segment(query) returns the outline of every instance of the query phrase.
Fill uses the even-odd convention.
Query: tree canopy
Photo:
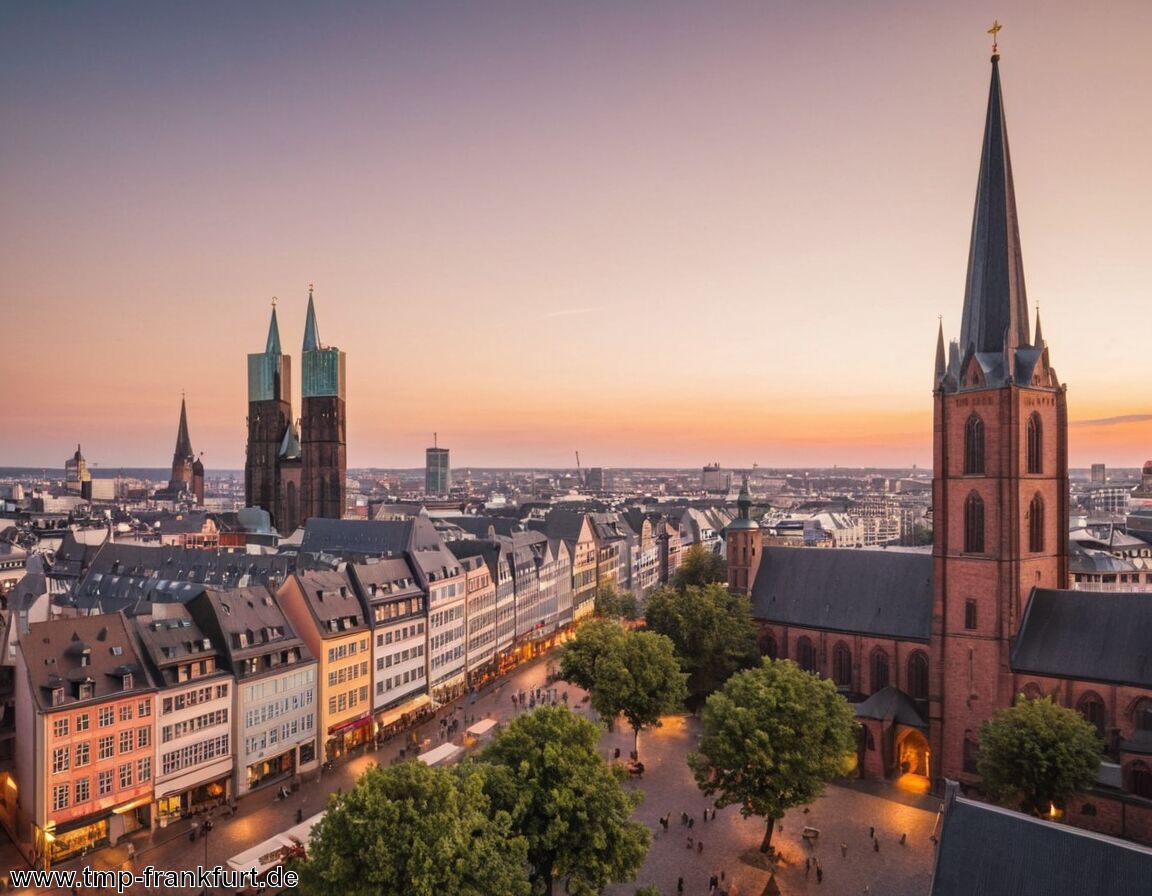
[[[495,808],[510,815],[515,829],[527,839],[528,870],[535,891],[551,896],[556,880],[567,880],[566,893],[597,894],[610,882],[629,880],[641,869],[651,837],[647,828],[629,817],[643,797],[640,792],[628,792],[621,786],[622,770],[611,767],[598,752],[599,727],[583,719],[564,706],[546,706],[516,717],[482,753],[477,767],[483,771],[489,796]]]
[[[698,750],[687,757],[699,787],[707,796],[717,795],[716,806],[740,805],[742,816],[759,815],[767,820],[761,851],[768,852],[776,822],[788,808],[809,803],[821,794],[827,782],[848,771],[856,742],[856,726],[852,709],[830,681],[804,671],[791,661],[765,659],[759,667],[738,673],[708,699],[702,715],[703,731]]]
[[[1021,699],[1015,706],[1002,710],[982,726],[976,767],[989,793],[1000,803],[1017,805],[1021,810],[1039,815],[1047,811],[1051,804],[1061,807],[1076,792],[1089,786],[1095,781],[1101,758],[1102,743],[1094,727],[1074,710],[1063,707],[1048,697],[1034,700]]]
[[[682,559],[672,578],[672,584],[675,589],[680,590],[692,585],[701,586],[716,583],[724,583],[727,579],[727,570],[725,558],[708,550],[704,545],[698,543],[691,546]]]
[[[635,737],[634,752],[638,752],[639,731],[655,724],[662,715],[680,710],[687,696],[685,678],[671,640],[658,633],[628,630],[612,620],[594,620],[581,626],[573,640],[566,646],[560,665],[560,676],[588,690],[592,707],[611,725],[617,715],[623,714],[633,729]]]
[[[530,889],[527,873],[527,839],[514,831],[509,813],[493,808],[484,790],[484,777],[473,768],[437,769],[412,761],[395,766],[369,768],[349,793],[333,798],[326,814],[313,831],[305,861],[297,863],[301,894],[346,894],[372,896],[381,893],[402,893],[426,896],[454,893],[464,896],[489,896],[494,893],[528,896]]]
[[[597,616],[618,618],[631,621],[638,617],[638,606],[636,597],[633,593],[626,591],[622,592],[617,589],[609,581],[602,579],[599,584],[594,604],[594,610]]]
[[[680,590],[661,588],[649,595],[645,617],[647,628],[671,638],[684,671],[688,673],[687,687],[692,698],[700,699],[712,693],[737,671],[757,665],[760,660],[748,597],[731,594],[720,584],[702,586],[691,585]]]

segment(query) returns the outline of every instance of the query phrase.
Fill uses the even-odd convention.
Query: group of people
[[[566,706],[568,702],[568,695],[567,690],[559,693],[556,687],[537,687],[536,688],[514,692],[511,696],[511,700],[514,710],[533,709],[538,705],[556,705],[561,702]]]

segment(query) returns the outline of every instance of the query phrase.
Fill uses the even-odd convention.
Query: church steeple
[[[182,395],[180,418],[175,450],[174,454],[175,458],[192,460],[193,456],[188,429],[185,400]]]
[[[318,350],[320,347],[316,317],[313,298],[313,288],[310,284],[309,291],[309,298],[304,335],[303,348],[305,352]]]
[[[934,388],[938,388],[942,379],[946,373],[946,361],[944,337],[941,318],[938,331],[938,339],[936,348],[934,384]]]
[[[281,345],[277,317],[275,298],[273,301],[272,312],[265,353],[271,355],[281,355]]]
[[[1039,305],[1036,311],[1036,321],[1034,341],[1034,347],[1042,350],[1044,347],[1044,342],[1042,332]]]
[[[999,54],[992,56],[992,72],[972,230],[959,351],[966,357],[969,351],[1002,355],[1031,344],[1016,204],[998,67]]]

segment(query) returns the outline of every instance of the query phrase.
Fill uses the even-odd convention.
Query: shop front
[[[375,722],[375,735],[378,744],[409,728],[420,723],[432,715],[431,700],[429,694],[423,693],[377,712]]]
[[[326,759],[330,761],[344,755],[354,748],[364,745],[372,739],[373,733],[373,718],[369,713],[357,718],[329,727],[328,732],[329,737],[325,745]]]
[[[246,778],[249,792],[272,783],[282,781],[292,776],[296,770],[296,748],[292,748],[274,757],[261,760],[248,766],[246,770]]]
[[[160,827],[166,827],[169,823],[188,816],[220,806],[228,801],[231,776],[231,770],[226,763],[224,767],[212,780],[205,782],[203,770],[198,771],[194,776],[200,781],[188,781],[189,776],[167,782],[157,787],[165,794],[157,799],[156,808],[156,820]]]

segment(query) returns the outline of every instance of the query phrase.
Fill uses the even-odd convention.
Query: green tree
[[[685,679],[671,641],[662,635],[625,629],[616,620],[596,619],[583,624],[565,648],[560,665],[560,677],[589,691],[591,705],[612,729],[616,716],[623,714],[633,728],[637,752],[639,731],[656,723],[661,716],[681,708],[686,697]]]
[[[827,782],[849,770],[856,741],[856,726],[852,709],[830,681],[804,671],[791,661],[765,659],[759,667],[738,673],[708,699],[703,712],[703,731],[698,750],[687,757],[699,787],[708,796],[717,795],[716,806],[740,805],[743,817],[755,815],[768,819],[760,851],[769,852],[775,825],[788,808],[809,803],[821,794]]]
[[[584,623],[577,629],[575,637],[565,646],[561,655],[560,677],[588,691],[592,691],[596,683],[596,665],[599,658],[618,649],[627,632],[615,619],[593,619]]]
[[[1021,810],[1039,815],[1047,811],[1051,803],[1061,808],[1070,796],[1094,783],[1100,763],[1102,743],[1094,727],[1077,712],[1059,705],[1049,697],[1035,700],[1022,699],[1015,706],[1002,710],[982,726],[977,768],[989,793],[999,802],[1018,806]]]
[[[631,621],[638,618],[638,607],[635,595],[630,592],[620,592],[606,579],[602,578],[599,583],[594,605],[594,610],[597,615],[603,617],[613,617]]]
[[[622,770],[610,766],[598,752],[600,728],[576,715],[564,706],[546,706],[516,717],[480,755],[477,767],[484,770],[487,790],[496,809],[511,815],[515,830],[527,838],[529,875],[535,892],[551,896],[556,881],[566,881],[565,893],[598,894],[609,882],[630,880],[640,870],[651,838],[647,827],[629,818],[644,796],[638,792],[628,792],[621,786]]]
[[[331,799],[328,811],[313,831],[305,860],[293,862],[300,874],[300,893],[318,896],[337,893],[370,896],[381,893],[401,893],[431,896],[450,893],[478,896],[503,893],[525,896],[531,892],[527,872],[527,840],[514,831],[509,813],[493,809],[484,789],[484,776],[473,769],[434,769],[414,760],[397,766],[368,768],[348,794]]]
[[[749,598],[729,593],[721,584],[689,586],[681,590],[661,588],[649,596],[645,616],[647,628],[671,638],[683,668],[688,674],[687,686],[691,697],[700,700],[713,692],[737,671],[755,666],[760,660]]]
[[[727,579],[727,570],[725,558],[708,550],[703,544],[698,543],[691,546],[682,559],[672,578],[672,586],[679,591],[691,585],[700,586],[716,583],[725,583]]]
[[[595,666],[595,680],[591,689],[591,704],[602,717],[610,719],[622,713],[634,731],[634,755],[639,756],[639,734],[641,730],[655,725],[663,715],[681,710],[687,695],[686,683],[687,675],[682,672],[672,641],[663,635],[645,631],[627,631],[624,637],[614,649],[599,656]]]

